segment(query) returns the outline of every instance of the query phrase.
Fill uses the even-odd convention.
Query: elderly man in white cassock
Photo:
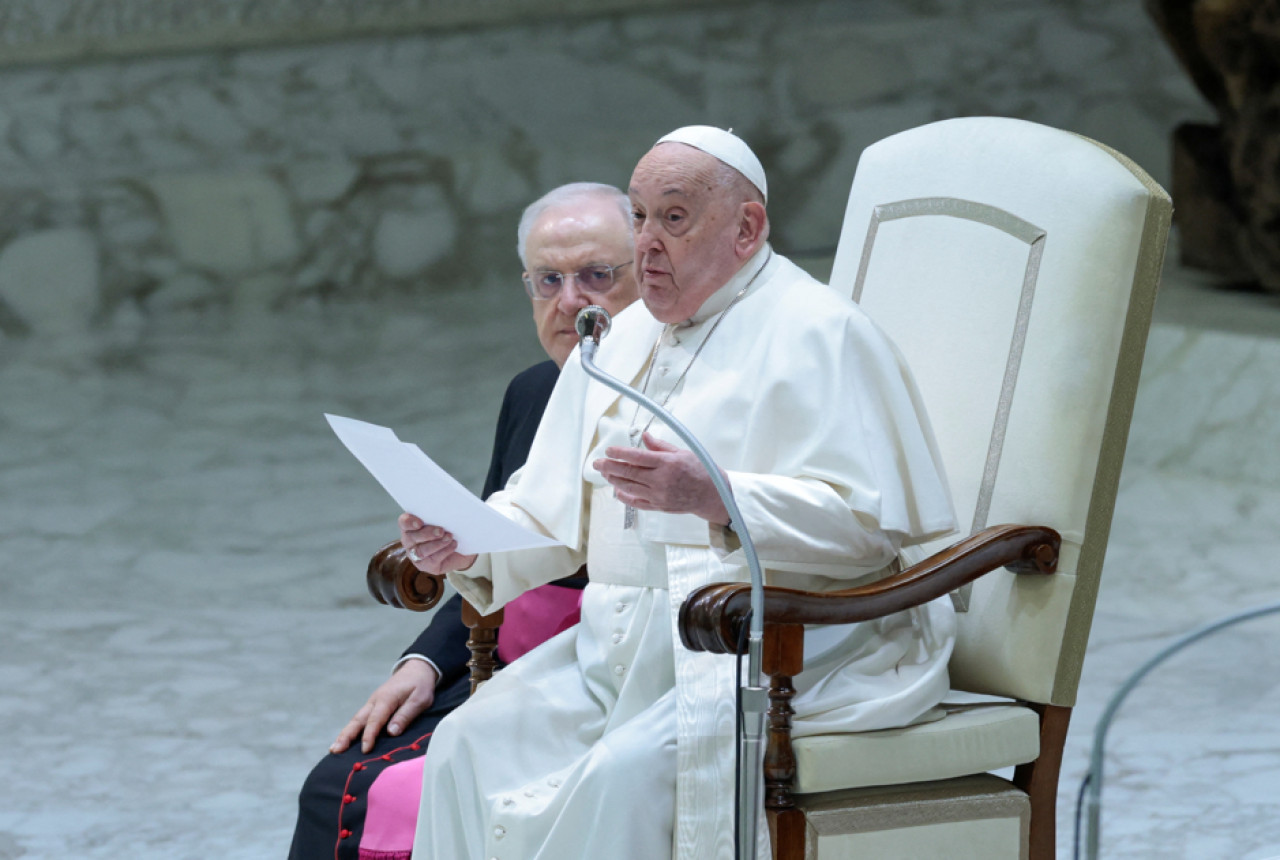
[[[728,132],[697,125],[666,135],[640,160],[629,184],[641,300],[619,314],[596,359],[602,368],[664,404],[701,439],[727,476],[744,521],[733,524],[699,461],[652,415],[587,377],[575,350],[561,373],[524,469],[487,502],[505,515],[564,544],[555,548],[476,556],[461,556],[448,532],[402,515],[402,539],[424,571],[443,573],[482,613],[496,610],[523,592],[589,565],[581,622],[505,669],[439,726],[427,759],[414,857],[424,860],[566,860],[574,858],[732,858],[735,658],[685,651],[675,629],[679,606],[692,590],[707,583],[750,580],[735,529],[749,528],[770,584],[833,590],[887,575],[905,549],[954,530],[954,515],[933,440],[908,371],[883,333],[851,301],[813,279],[769,247],[765,173],[746,144]],[[954,640],[954,618],[945,599],[883,620],[806,632],[806,670],[795,679],[795,735],[895,727],[923,719],[948,691],[947,663]]]

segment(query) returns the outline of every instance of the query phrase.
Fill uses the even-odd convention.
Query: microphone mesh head
[[[589,340],[598,344],[607,332],[611,324],[611,315],[603,308],[596,305],[591,305],[579,311],[575,321],[575,328],[580,341]]]

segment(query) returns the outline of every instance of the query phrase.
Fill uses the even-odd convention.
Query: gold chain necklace
[[[685,378],[701,352],[730,311],[744,296],[770,261],[772,254],[771,249],[765,261],[720,313],[705,337],[695,350],[685,367],[659,404],[664,409]],[[651,414],[643,428],[636,427],[641,405],[637,402],[629,427],[628,433],[632,446],[638,448],[643,437],[655,420],[657,414]],[[641,393],[646,394],[663,337],[674,324],[667,324],[659,334],[652,349],[647,370],[641,386]],[[626,504],[624,515],[624,529],[633,528],[636,522],[636,508]]]

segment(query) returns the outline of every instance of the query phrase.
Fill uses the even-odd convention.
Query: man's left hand
[[[711,478],[696,455],[645,433],[643,437],[644,448],[610,447],[606,449],[606,458],[596,460],[592,464],[614,488],[616,498],[635,509],[671,513],[692,513],[712,523],[727,526],[731,520]]]

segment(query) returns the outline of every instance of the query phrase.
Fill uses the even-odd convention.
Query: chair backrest
[[[954,688],[1065,706],[1073,706],[1094,607],[1136,390],[1172,209],[1168,195],[1136,165],[1108,148],[1080,136],[1020,120],[980,117],[937,122],[884,139],[865,150],[857,168],[832,273],[832,287],[853,296],[894,340],[912,369],[931,417],[963,530],[1010,522],[1051,526],[1064,537],[1059,573],[1051,577],[1018,576],[1002,570],[979,579],[970,595],[951,668]]]

